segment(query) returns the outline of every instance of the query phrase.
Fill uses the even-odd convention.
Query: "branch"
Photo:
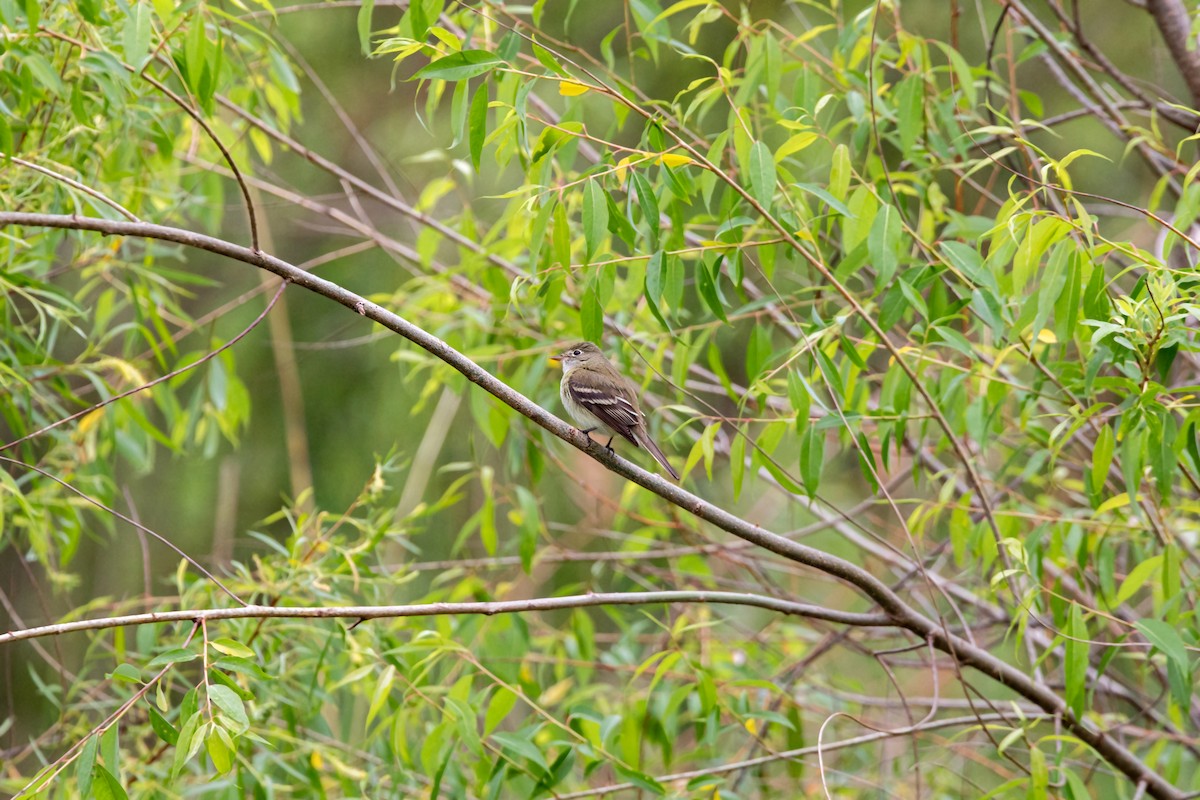
[[[683,590],[649,592],[607,593],[489,602],[455,602],[382,606],[284,607],[255,605],[216,609],[202,609],[155,612],[74,621],[0,633],[0,645],[20,641],[81,631],[181,621],[204,622],[215,620],[256,618],[326,618],[364,620],[409,617],[456,615],[486,615],[555,610],[607,605],[638,605],[668,603],[705,603],[754,606],[784,614],[861,627],[881,627],[895,624],[886,614],[846,612],[749,593]]]
[[[1008,722],[1002,714],[986,714],[940,719],[889,731],[879,731],[821,745],[812,745],[753,758],[690,771],[657,776],[655,780],[663,784],[692,780],[782,761],[788,761],[823,752],[852,748],[882,740],[952,727],[967,726],[977,726],[981,723],[996,723],[1007,728]],[[635,784],[627,782],[600,786],[557,796],[557,800],[579,800],[590,797],[601,796],[637,788]],[[1042,721],[1044,716],[1036,714],[1030,714],[1025,717],[1026,721]]]
[[[64,215],[0,212],[0,227],[11,225],[96,231],[100,233],[160,239],[215,253],[271,272],[291,282],[341,304],[412,341],[527,418],[602,463],[608,469],[730,534],[782,556],[847,582],[878,604],[894,625],[911,632],[1038,705],[1048,713],[1061,717],[1064,727],[1137,784],[1145,784],[1151,797],[1182,800],[1183,793],[1112,737],[1085,720],[1078,719],[1058,694],[1023,670],[956,635],[949,633],[935,620],[910,607],[900,596],[875,576],[851,562],[763,529],[608,451],[601,444],[545,410],[441,340],[394,313],[334,283],[305,272],[274,256],[191,231],[167,226]],[[237,614],[237,608],[224,613]]]
[[[1147,0],[1146,8],[1153,17],[1189,90],[1193,107],[1200,108],[1200,52],[1191,40],[1191,25],[1187,10],[1181,0]]]

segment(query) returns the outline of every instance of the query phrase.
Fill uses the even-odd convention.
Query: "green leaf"
[[[388,664],[380,674],[376,682],[376,686],[373,692],[365,723],[369,727],[371,722],[390,697],[392,687],[396,674],[396,669],[392,664]]]
[[[483,732],[485,736],[490,735],[495,729],[508,715],[514,707],[517,701],[517,695],[506,687],[500,686],[496,690],[488,703],[484,724]]]
[[[667,794],[665,787],[649,775],[614,762],[612,765],[616,773],[626,781],[633,784],[639,788],[661,798]]]
[[[1174,662],[1179,670],[1185,675],[1190,674],[1190,664],[1185,643],[1177,630],[1167,622],[1157,619],[1143,619],[1134,624],[1150,643],[1165,655],[1170,662]]]
[[[878,275],[877,286],[884,287],[890,282],[898,267],[902,227],[898,211],[891,204],[884,203],[876,215],[868,235],[868,252]]]
[[[768,211],[770,211],[776,186],[776,168],[773,155],[767,145],[761,141],[755,141],[750,150],[748,169],[750,184],[750,192],[754,199]]]
[[[218,773],[225,774],[231,770],[233,765],[233,759],[236,749],[225,730],[218,726],[213,726],[205,742],[206,749]]]
[[[93,771],[93,797],[97,800],[128,800],[127,794],[116,778],[102,765],[96,764]]]
[[[199,653],[180,648],[174,648],[157,656],[147,664],[147,669],[155,669],[172,664],[187,662],[199,657]]]
[[[222,637],[208,641],[209,645],[214,649],[226,655],[241,658],[254,658],[256,654],[252,649],[228,637]]]
[[[662,250],[656,250],[647,262],[645,282],[645,293],[648,300],[655,303],[662,297],[664,284],[664,256]]]
[[[1084,711],[1085,690],[1087,682],[1087,673],[1089,661],[1088,632],[1079,604],[1072,603],[1070,615],[1066,631],[1065,652],[1063,664],[1065,687],[1064,699],[1077,718],[1081,718]]]
[[[477,173],[480,169],[482,151],[487,135],[487,115],[489,103],[489,94],[487,84],[483,83],[476,88],[471,103],[468,116],[468,139],[471,161]]]
[[[1112,463],[1115,444],[1113,432],[1110,425],[1103,425],[1096,439],[1093,450],[1091,477],[1092,495],[1095,499],[1100,497]]]
[[[649,229],[651,247],[658,249],[661,234],[660,211],[656,196],[650,184],[637,170],[632,170],[631,178],[642,214],[643,220]],[[657,300],[660,295],[655,298]]]
[[[603,241],[608,222],[608,211],[605,192],[597,180],[590,180],[585,184],[582,214],[586,254],[589,261],[597,251]]]
[[[603,328],[603,310],[595,286],[589,286],[584,292],[580,302],[580,322],[583,340],[595,342],[602,338]]]
[[[1117,592],[1113,603],[1116,608],[1122,606],[1137,593],[1160,567],[1162,562],[1162,554],[1138,562],[1126,576]]]
[[[176,777],[197,749],[193,745],[198,730],[202,723],[201,716],[197,711],[188,716],[180,731],[174,754],[171,771],[172,778]]]
[[[85,798],[91,796],[91,786],[94,774],[93,769],[95,765],[99,742],[97,735],[89,735],[85,743],[75,766],[75,773],[79,791],[79,796]]]
[[[490,72],[507,63],[493,53],[482,50],[464,50],[436,60],[416,72],[410,80],[438,80],[455,81],[464,80]]]
[[[131,8],[123,30],[123,42],[125,61],[136,71],[141,69],[148,55],[152,31],[152,10],[149,4],[144,2],[137,2]],[[197,21],[193,24],[203,25],[201,21]]]
[[[500,744],[503,749],[516,756],[532,762],[545,772],[549,769],[542,753],[529,736],[503,732],[492,734],[491,739]]]
[[[702,300],[714,314],[724,322],[729,322],[718,294],[714,277],[705,263],[701,261],[696,264],[695,272],[697,292]],[[719,268],[719,258],[714,264],[714,268]]]
[[[902,152],[909,153],[924,129],[924,76],[920,74],[913,74],[901,81],[895,91],[898,132],[900,137],[900,148]]]
[[[836,197],[823,188],[814,184],[806,183],[793,183],[792,186],[806,193],[814,195],[824,203],[844,217],[851,219],[855,218],[855,214],[846,206],[843,200]]]
[[[370,44],[371,24],[374,4],[374,0],[362,0],[357,15],[357,30],[360,43],[360,48],[362,55],[366,56],[370,54]]]
[[[229,718],[243,728],[248,727],[249,722],[243,701],[233,690],[226,686],[214,683],[208,686],[208,699]]]
[[[142,678],[138,669],[131,664],[123,663],[111,672],[109,677],[115,680],[133,683],[142,683]]]
[[[840,144],[835,148],[830,171],[829,192],[836,200],[844,202],[848,194],[852,168],[848,147],[844,144]]]
[[[153,705],[148,706],[150,723],[152,728],[162,741],[170,745],[176,745],[178,741],[179,736],[178,732],[170,723]]]
[[[752,328],[747,346],[745,366],[748,380],[752,383],[757,379],[772,353],[772,348],[770,328],[759,325]]]

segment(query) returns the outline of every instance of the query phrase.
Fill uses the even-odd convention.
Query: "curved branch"
[[[0,634],[0,645],[13,642],[82,631],[181,621],[205,621],[254,618],[326,618],[362,620],[447,615],[488,615],[567,609],[607,605],[640,605],[666,603],[706,603],[751,606],[791,615],[860,627],[883,627],[895,624],[886,614],[846,612],[759,595],[735,592],[682,590],[650,592],[607,593],[489,602],[454,602],[381,606],[285,607],[255,605],[217,609],[202,609],[155,612],[82,620],[36,627]]]
[[[949,633],[935,620],[914,609],[881,580],[855,564],[815,548],[790,540],[745,520],[658,476],[606,451],[604,446],[545,410],[441,340],[398,315],[334,283],[305,272],[274,256],[191,231],[166,226],[63,215],[0,211],[0,227],[11,225],[96,231],[100,233],[161,239],[204,250],[256,266],[341,304],[403,336],[458,371],[475,384],[554,435],[592,456],[610,470],[698,517],[735,536],[848,583],[876,602],[895,626],[908,631],[1000,683],[1063,720],[1063,726],[1135,783],[1144,783],[1150,796],[1167,800],[1181,800],[1185,794],[1112,737],[1086,720],[1079,719],[1056,692],[1027,673],[957,635]]]

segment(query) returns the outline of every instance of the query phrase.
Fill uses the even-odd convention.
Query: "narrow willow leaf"
[[[490,52],[482,50],[464,50],[436,60],[419,70],[412,76],[411,80],[435,80],[458,81],[467,79],[490,72],[505,63],[501,58]]]
[[[118,780],[102,765],[96,764],[93,770],[93,797],[97,800],[128,800],[128,796]]]
[[[643,220],[649,229],[651,247],[658,248],[661,234],[660,216],[661,215],[655,193],[649,183],[638,171],[634,170],[630,175],[634,186],[638,204],[641,208]],[[662,295],[658,295],[654,298],[657,300]]]
[[[696,264],[696,285],[699,296],[713,313],[724,322],[729,322],[718,294],[714,276],[705,263],[702,261]],[[714,268],[719,268],[720,260],[714,262]]]
[[[608,221],[608,208],[604,191],[596,180],[590,180],[585,184],[582,214],[586,254],[589,260],[596,252],[603,240]]]
[[[1148,641],[1163,653],[1169,661],[1173,661],[1186,672],[1190,672],[1190,665],[1186,645],[1178,632],[1174,627],[1162,620],[1154,619],[1143,619],[1134,624],[1139,629]]]
[[[924,123],[924,75],[911,75],[900,82],[895,92],[896,102],[897,121],[901,150],[906,153],[911,151],[918,137],[923,133]]]
[[[93,778],[93,769],[95,765],[99,742],[97,735],[89,735],[85,743],[75,766],[75,773],[80,797],[91,797],[90,791]]]
[[[551,52],[534,41],[532,45],[532,50],[535,56],[541,64],[557,74],[565,77],[569,76],[567,72]]]
[[[150,723],[157,736],[168,745],[177,745],[179,733],[171,724],[157,709],[152,706],[148,706]]]
[[[1126,485],[1126,493],[1132,498],[1136,498],[1141,487],[1147,447],[1146,430],[1142,428],[1125,431],[1121,445],[1121,465]]]
[[[856,436],[858,446],[856,450],[861,471],[872,492],[878,493],[880,489],[878,477],[878,466],[875,460],[874,452],[864,432],[859,431]]]
[[[655,302],[662,298],[664,283],[664,255],[662,250],[656,250],[647,263],[645,283],[645,289],[647,298]]]
[[[370,52],[370,42],[371,24],[374,5],[374,0],[363,0],[358,11],[357,18],[357,30],[360,43],[360,48],[362,55],[367,56]]]
[[[603,311],[597,291],[593,285],[584,292],[580,302],[580,323],[583,340],[596,342],[602,338],[603,328]]]
[[[508,715],[515,706],[518,698],[514,692],[500,685],[490,699],[485,717],[483,733],[488,737],[495,729]]]
[[[387,664],[377,679],[376,684],[368,710],[365,724],[368,728],[372,721],[390,697],[392,687],[397,672],[393,664]]]
[[[686,274],[686,270],[683,260],[677,256],[666,254],[664,260],[666,280],[665,281],[663,298],[670,308],[677,311],[682,307],[684,296],[684,286]]]
[[[829,192],[836,200],[844,202],[848,195],[851,172],[851,162],[848,148],[843,144],[839,144],[834,151],[830,173]]]
[[[1081,717],[1084,710],[1085,690],[1087,682],[1087,672],[1089,661],[1088,632],[1079,604],[1072,603],[1067,627],[1063,667],[1065,686],[1064,699],[1077,717]]]
[[[1132,568],[1122,582],[1114,600],[1114,605],[1118,607],[1122,606],[1134,596],[1159,569],[1162,563],[1162,555],[1157,555],[1141,561]]]
[[[247,727],[249,723],[243,700],[230,688],[224,685],[212,684],[208,687],[208,699],[232,720],[242,727]]]
[[[751,194],[766,210],[770,211],[776,186],[776,168],[773,156],[768,146],[763,141],[755,141],[750,150],[748,169]]]
[[[482,82],[476,89],[471,102],[468,118],[468,128],[469,146],[471,161],[476,171],[480,171],[481,158],[483,146],[487,136],[487,115],[489,100],[488,85]]]
[[[838,198],[823,188],[815,184],[805,183],[793,183],[792,186],[805,192],[815,196],[839,214],[847,218],[855,218],[856,215],[848,208],[844,202],[844,198]]]
[[[123,41],[125,60],[135,71],[139,71],[148,55],[152,32],[152,9],[148,3],[135,3],[130,10],[129,15],[126,19],[123,31]],[[192,23],[203,27],[203,21],[197,20]]]
[[[899,264],[899,256],[902,228],[898,211],[891,204],[883,203],[876,215],[867,238],[868,252],[877,272],[877,286],[887,286],[896,272]]]
[[[1091,477],[1092,495],[1099,498],[1112,463],[1115,445],[1113,432],[1110,426],[1103,425],[1097,437],[1093,450]]]

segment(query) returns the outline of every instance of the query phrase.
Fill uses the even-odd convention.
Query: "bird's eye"
[[[572,352],[573,357],[574,356],[579,356],[583,353],[581,349],[577,349]]]

